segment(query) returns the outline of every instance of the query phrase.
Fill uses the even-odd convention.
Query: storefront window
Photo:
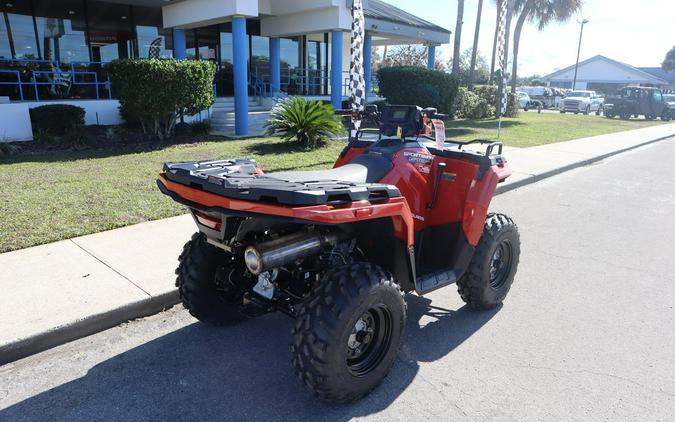
[[[86,40],[86,21],[82,1],[70,0],[55,2],[47,0],[34,1],[35,7],[37,32],[43,59],[59,61],[63,63],[69,63],[75,61],[89,61],[90,58]]]
[[[6,44],[0,40],[0,45],[5,44],[9,52],[8,56],[17,59],[36,59],[40,57],[40,53],[35,38],[35,30],[29,1],[15,1],[3,3],[3,17],[5,30],[7,34],[7,40]]]
[[[281,67],[282,69],[297,68],[299,67],[299,42],[298,38],[289,39],[287,38],[282,38],[280,41],[280,47]]]
[[[251,37],[251,69],[255,71],[256,67],[260,68],[269,68],[269,38],[255,35],[251,36]]]
[[[196,42],[195,31],[190,29],[191,30],[185,30],[186,42],[186,58],[192,60],[197,59],[196,48]]]
[[[89,22],[89,33],[90,45],[92,53],[92,60],[106,62],[120,58],[128,58],[133,57],[133,45],[134,35],[130,19],[131,11],[131,7],[127,5],[94,1],[87,2]]]
[[[196,31],[197,38],[199,46],[198,50],[199,52],[199,59],[217,61],[217,53],[220,35],[217,25],[206,27],[198,28]]]
[[[136,32],[138,49],[136,57],[147,58],[151,56],[150,52],[157,53],[155,57],[164,58],[169,58],[173,57],[172,29],[163,29],[162,17],[160,8],[138,7],[134,5],[133,12],[134,22],[136,26]]]
[[[0,17],[0,59],[12,59],[12,52],[10,47],[9,38],[9,33],[7,29],[6,21],[8,21],[8,15],[3,11]]]

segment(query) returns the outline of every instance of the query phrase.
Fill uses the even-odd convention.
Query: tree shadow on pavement
[[[379,388],[359,402],[346,405],[324,404],[311,396],[294,376],[289,360],[288,343],[292,320],[280,314],[268,315],[233,327],[217,328],[195,323],[124,352],[93,367],[84,376],[22,401],[0,412],[0,420],[67,420],[71,421],[112,420],[319,420],[342,421],[379,412],[386,408],[411,384],[419,369],[419,362],[431,362],[446,356],[490,320],[500,309],[475,313],[466,306],[453,310],[432,307],[430,299],[408,294],[408,314],[407,337],[399,358],[392,371]],[[421,319],[429,322],[421,326]]]

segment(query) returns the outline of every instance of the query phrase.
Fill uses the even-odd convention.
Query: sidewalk
[[[174,285],[176,261],[183,245],[196,229],[189,214],[11,252],[0,255],[0,287],[3,293],[0,297],[0,365],[55,346],[114,326],[131,319],[149,315],[178,303],[178,296]],[[652,142],[675,136],[675,123],[524,149],[508,149],[505,153],[514,174],[504,183],[498,186],[499,194]]]

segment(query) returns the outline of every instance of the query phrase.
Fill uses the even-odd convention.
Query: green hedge
[[[139,60],[122,59],[114,61],[106,65],[112,84],[113,92],[119,97],[121,114],[127,121],[140,122],[144,132],[163,138],[171,135],[177,119],[183,116],[192,115],[210,107],[214,101],[213,85],[215,74],[215,65],[209,61],[145,59]]]
[[[53,135],[63,135],[74,128],[85,125],[85,111],[82,107],[64,104],[53,104],[36,107],[29,110],[32,127],[34,133],[49,133]]]
[[[423,107],[436,107],[439,112],[452,114],[458,87],[458,80],[450,74],[441,71],[431,70],[421,67],[405,66],[407,67],[391,67],[383,68],[378,71],[379,87],[379,94],[385,97],[390,104],[400,104],[417,105]]]
[[[494,106],[496,111],[498,100],[498,87],[495,85],[482,85],[474,87],[473,92],[486,101],[490,105]],[[510,92],[508,92],[508,100],[506,112],[504,117],[517,117],[518,113],[518,101],[516,96]]]
[[[458,91],[456,107],[456,117],[460,118],[477,119],[481,119],[494,117],[496,108],[494,105],[489,104],[487,99],[464,87],[460,87]]]

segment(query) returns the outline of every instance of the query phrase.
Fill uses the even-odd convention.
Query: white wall
[[[17,141],[25,141],[32,140],[32,126],[30,120],[29,109],[43,105],[54,104],[68,104],[77,106],[85,109],[85,125],[92,125],[96,124],[107,125],[114,125],[123,123],[119,111],[119,102],[115,100],[64,100],[63,101],[29,102],[5,104],[0,104],[0,142]]]
[[[346,30],[351,27],[340,23],[340,8],[336,7],[327,7],[329,8],[307,10],[306,12],[277,16],[264,16],[260,18],[261,26],[261,35],[273,37],[303,35],[309,33],[330,31],[338,28]]]
[[[32,140],[32,128],[29,115],[29,103],[13,103],[11,104],[0,104],[0,142],[19,141],[27,141]]]
[[[162,7],[163,23],[165,27],[192,28],[229,21],[233,15],[238,15],[248,17],[255,17],[259,15],[258,5],[258,1],[246,0],[187,0],[185,1],[172,3]]]
[[[618,66],[613,63],[598,57],[598,59],[579,65],[577,75],[577,89],[580,81],[602,82],[611,83],[646,83],[650,82],[644,75],[626,68]],[[574,78],[574,67],[566,71],[561,73],[552,78],[553,81],[572,81]]]
[[[85,125],[117,125],[123,123],[119,110],[119,100],[64,100],[63,101],[29,102],[0,104],[0,142],[23,141],[29,141],[33,139],[32,134],[32,126],[30,120],[29,109],[42,105],[57,104],[68,104],[77,106],[85,109]],[[184,120],[188,123],[209,119],[210,114],[210,110],[205,110],[193,116],[187,116]]]

